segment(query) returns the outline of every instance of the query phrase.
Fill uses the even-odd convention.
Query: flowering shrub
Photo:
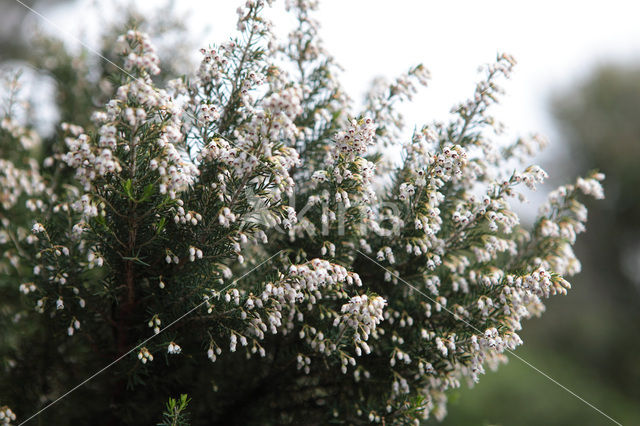
[[[2,385],[2,396],[23,418],[117,357],[112,369],[40,415],[50,418],[85,419],[100,413],[117,422],[148,423],[157,420],[167,395],[185,392],[191,396],[191,415],[205,423],[325,423],[333,419],[348,423],[390,422],[398,425],[446,415],[446,390],[477,381],[487,366],[494,368],[518,345],[521,320],[544,311],[543,299],[568,290],[567,277],[581,268],[571,248],[586,219],[586,208],[576,199],[580,193],[602,198],[598,172],[552,192],[532,227],[525,228],[509,204],[523,186],[533,189],[547,177],[538,166],[515,166],[536,152],[542,139],[523,139],[504,147],[492,140],[500,128],[488,113],[500,94],[499,79],[510,75],[515,61],[505,54],[486,67],[471,99],[453,107],[451,122],[425,125],[405,139],[397,103],[409,100],[429,80],[426,69],[418,65],[392,83],[377,81],[360,112],[355,109],[334,78],[338,68],[317,38],[318,25],[311,15],[316,1],[288,1],[286,7],[297,19],[298,25],[282,43],[273,36],[270,23],[262,16],[263,0],[250,0],[238,10],[238,37],[203,50],[196,74],[170,81],[161,89],[153,79],[163,67],[147,34],[128,30],[115,44],[123,68],[110,76],[116,82],[107,105],[94,111],[84,127],[64,122],[47,158],[36,162],[37,135],[8,115],[2,122],[1,214],[2,282],[22,298],[9,306],[14,327],[27,330],[21,340],[7,342],[2,354],[9,379],[16,380],[33,359],[23,345],[41,338],[54,346],[34,349],[55,359],[40,381],[46,390],[30,386],[18,397]],[[390,168],[382,165],[389,146],[402,151],[402,162]]]

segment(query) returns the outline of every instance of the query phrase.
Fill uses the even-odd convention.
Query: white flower
[[[0,424],[5,425],[9,425],[11,422],[16,420],[16,416],[11,409],[7,406],[4,406],[0,407]]]
[[[153,361],[153,356],[148,350],[146,347],[142,347],[139,352],[138,355],[138,359],[140,359],[143,364],[145,364],[149,361]]]
[[[399,196],[400,200],[408,200],[411,196],[415,194],[415,188],[412,184],[406,183],[404,183],[400,185],[400,192]]]
[[[181,347],[175,343],[174,342],[170,342],[167,349],[168,354],[179,354],[181,351]]]
[[[28,294],[36,290],[36,286],[32,283],[22,283],[19,288],[20,292],[24,294]]]
[[[35,234],[42,233],[46,231],[44,227],[41,223],[35,223],[32,228],[32,232]]]

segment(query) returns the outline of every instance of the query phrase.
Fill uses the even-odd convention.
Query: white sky
[[[596,63],[610,61],[626,61],[640,57],[640,3],[628,0],[603,2],[599,1],[456,1],[362,0],[334,1],[321,3],[320,18],[324,28],[323,35],[329,48],[345,68],[343,82],[354,93],[362,92],[370,78],[377,74],[396,75],[412,63],[423,62],[432,72],[432,83],[407,115],[408,121],[422,122],[433,117],[444,118],[453,103],[469,96],[477,77],[477,66],[493,60],[498,50],[512,54],[519,62],[512,79],[506,86],[507,94],[497,115],[516,134],[539,131],[553,139],[555,135],[546,111],[548,97],[554,91],[562,88],[589,72]]]

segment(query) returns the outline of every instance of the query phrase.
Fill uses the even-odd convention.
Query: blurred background
[[[448,2],[353,0],[346,2],[324,0],[318,14],[327,48],[344,67],[342,82],[356,103],[360,102],[370,80],[379,76],[392,78],[420,61],[432,71],[432,83],[411,106],[402,110],[410,127],[446,117],[452,105],[472,94],[477,65],[492,61],[498,51],[512,53],[520,63],[512,80],[505,84],[506,96],[494,114],[509,127],[503,138],[510,139],[535,131],[547,136],[552,144],[537,161],[551,176],[546,191],[594,168],[605,172],[606,200],[589,203],[588,232],[580,236],[575,250],[584,267],[582,273],[572,279],[573,288],[568,296],[551,299],[542,318],[527,321],[521,335],[525,343],[517,352],[521,357],[622,424],[640,424],[640,27],[637,23],[640,7],[623,0],[600,3],[540,1],[526,5],[508,1]],[[236,0],[209,2],[183,0],[174,4],[148,1],[24,0],[0,0],[0,69],[24,70],[26,97],[36,100],[33,115],[41,131],[52,133],[61,110],[70,115],[88,105],[73,105],[75,90],[84,90],[81,83],[69,84],[70,71],[46,62],[39,52],[44,39],[59,38],[73,52],[101,51],[101,38],[109,30],[126,24],[126,18],[145,22],[164,56],[172,56],[176,72],[188,70],[198,48],[224,39],[234,30]],[[605,425],[609,420],[525,364],[513,358],[496,373],[489,373],[471,390],[464,387],[452,393],[445,425]],[[532,219],[545,192],[531,195],[532,203],[518,207],[526,219]],[[278,24],[289,22],[280,5],[270,17]],[[172,31],[186,28],[190,37],[176,39]],[[47,19],[35,15],[24,6],[32,7]]]

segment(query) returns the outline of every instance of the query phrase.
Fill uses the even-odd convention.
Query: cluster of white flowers
[[[153,316],[153,317],[148,323],[148,327],[153,328],[154,334],[158,334],[160,331],[160,326],[162,322],[158,316],[157,314]]]
[[[221,354],[223,350],[218,346],[214,346],[216,345],[212,342],[208,350],[207,351],[207,356],[212,362],[216,362],[217,356]]]
[[[124,67],[129,71],[133,71],[135,68],[147,70],[150,74],[155,75],[160,73],[159,63],[159,59],[151,42],[148,35],[139,31],[129,30],[126,34],[119,37],[117,41],[118,43],[118,53],[125,57]]]
[[[435,155],[433,159],[433,164],[435,166],[431,175],[432,179],[436,180],[435,186],[441,186],[443,185],[436,181],[440,179],[444,182],[447,182],[453,178],[461,176],[461,171],[467,162],[467,155],[465,150],[459,145],[450,145],[444,147],[441,153]]]
[[[233,45],[225,46],[227,45],[222,45],[219,49],[209,48],[200,50],[203,57],[197,74],[200,84],[208,84],[214,82],[216,83],[220,81],[228,64],[228,59],[226,58],[228,49],[227,47],[232,48]]]
[[[211,104],[201,104],[200,109],[200,113],[199,118],[202,122],[207,123],[215,122],[220,118],[220,114],[216,106]]]
[[[261,296],[263,300],[274,298],[284,305],[288,305],[307,300],[313,303],[317,300],[323,297],[321,289],[327,287],[331,287],[337,284],[344,283],[351,285],[362,286],[360,278],[357,274],[348,271],[342,266],[320,259],[314,259],[304,264],[298,265],[292,265],[289,269],[289,275],[292,279],[283,281],[279,283],[267,284]]]
[[[247,348],[247,355],[258,353],[262,356],[267,355],[265,350],[257,341],[264,339],[266,331],[275,334],[281,329],[285,335],[294,328],[296,322],[302,322],[304,318],[302,307],[306,305],[310,311],[315,305],[325,299],[331,300],[337,297],[343,298],[349,286],[361,286],[362,282],[357,274],[347,271],[345,267],[320,259],[314,259],[303,264],[291,265],[285,275],[281,275],[281,279],[267,283],[259,295],[248,294],[235,288],[226,291],[224,297],[225,303],[231,303],[241,309],[241,317],[250,324],[245,333],[234,331],[230,332],[230,351],[235,351],[238,344]],[[362,304],[346,313],[345,324],[354,329],[361,346],[369,353],[369,347],[364,343],[382,319],[383,299],[375,297],[367,301],[366,296],[358,296],[352,301],[361,300]],[[300,332],[300,338],[305,340],[313,350],[329,354],[333,353],[337,350],[339,342],[332,341],[323,333],[312,327]],[[214,362],[220,351],[212,345],[208,351],[208,357]],[[310,362],[303,362],[299,367],[309,371]],[[343,314],[336,312],[338,318]]]
[[[69,151],[62,155],[62,160],[70,167],[76,169],[76,177],[83,185],[86,191],[90,190],[95,180],[105,176],[110,173],[119,173],[122,169],[120,163],[114,154],[112,148],[102,147],[92,144],[89,135],[82,134],[77,137],[70,137],[64,138]],[[111,142],[111,136],[106,136],[109,138],[105,144]]]
[[[368,148],[372,146],[376,125],[371,119],[365,118],[358,120],[351,120],[347,126],[347,130],[338,132],[335,136],[335,141],[343,141],[332,145],[321,163],[322,169],[315,170],[311,175],[310,184],[305,190],[313,190],[313,194],[308,198],[305,210],[311,207],[321,208],[320,223],[315,223],[305,218],[288,233],[292,242],[296,238],[304,238],[305,234],[312,235],[320,233],[325,234],[332,225],[343,226],[345,210],[350,209],[363,217],[359,219],[361,226],[366,223],[378,232],[380,228],[374,219],[374,203],[377,199],[374,183],[375,175],[375,164],[364,158]]]
[[[247,116],[246,121],[234,130],[229,139],[219,137],[211,138],[206,145],[199,150],[197,158],[201,172],[206,173],[210,170],[216,170],[215,181],[211,184],[219,199],[226,204],[219,210],[218,221],[222,226],[230,227],[241,218],[235,211],[239,193],[250,199],[251,204],[257,208],[264,221],[269,225],[281,224],[288,228],[297,222],[295,210],[277,208],[284,196],[293,194],[294,183],[288,171],[300,164],[298,152],[285,144],[293,141],[299,132],[293,121],[301,112],[301,90],[295,87],[283,88],[275,91],[255,104],[250,97],[251,91],[262,83],[262,77],[255,71],[248,71],[245,81],[242,86],[243,105],[247,108],[238,112]],[[217,117],[217,126],[222,123],[226,117],[222,115]],[[258,186],[267,186],[254,193],[252,189]],[[203,92],[207,89],[197,85],[196,89]],[[202,86],[206,81],[201,81],[197,83]],[[231,72],[225,69],[222,73]],[[238,48],[227,46],[233,50]]]
[[[253,25],[254,31],[258,28],[258,24],[255,19],[251,19],[251,13],[260,10],[260,8],[264,7],[265,3],[272,5],[273,0],[252,0],[246,0],[243,7],[238,7],[236,11],[238,18],[237,25],[237,29],[239,32],[243,32],[247,31],[247,25]]]
[[[19,288],[20,292],[24,294],[28,294],[35,291],[36,289],[36,285],[35,287],[34,283],[22,283]]]
[[[182,350],[181,347],[174,342],[170,342],[167,349],[167,353],[170,354],[175,355],[181,353]]]
[[[16,416],[11,409],[7,406],[4,406],[0,407],[0,424],[5,425],[10,425],[12,421],[16,421]]]
[[[543,135],[534,134],[529,136],[520,138],[511,146],[507,148],[506,157],[511,155],[523,162],[528,161],[528,159],[532,157],[545,148],[550,143]]]
[[[299,165],[298,151],[285,146],[276,150],[275,147],[278,141],[289,141],[295,138],[297,130],[292,121],[301,113],[299,89],[289,88],[273,94],[266,99],[262,105],[264,109],[255,113],[251,122],[237,131],[234,147],[230,149],[229,156],[235,160],[231,163],[239,175],[251,172],[253,168],[251,161],[245,161],[264,156],[276,172],[274,177],[276,185],[272,193],[273,200],[279,201],[282,193],[289,195],[292,193],[294,184],[288,172],[293,167]],[[256,145],[262,149],[255,149]]]
[[[146,347],[142,347],[138,353],[137,358],[144,364],[145,364],[149,361],[153,361],[154,357],[153,356]]]
[[[100,137],[98,144],[102,155],[112,157],[117,146],[122,146],[125,152],[133,151],[136,156],[136,149],[151,149],[156,153],[149,163],[150,168],[157,171],[161,177],[159,188],[161,194],[169,194],[171,198],[176,198],[176,194],[185,190],[195,181],[199,173],[197,166],[178,148],[186,138],[181,129],[182,109],[165,90],[154,88],[148,77],[144,76],[130,81],[117,89],[117,97],[108,103],[106,113],[101,116],[102,125],[99,131]],[[141,138],[135,134],[135,130],[143,124],[143,123],[162,123],[159,134],[155,141],[157,149],[150,147],[138,147]],[[130,34],[125,37],[130,46],[143,45],[147,53],[148,40],[146,36],[136,32]],[[153,75],[158,71],[152,59],[137,63],[136,67],[146,69]],[[134,130],[134,135],[126,137],[124,131],[119,129],[118,120],[125,122]],[[93,166],[91,158],[85,166]],[[149,53],[148,57],[153,58],[154,54]],[[121,171],[117,165],[115,172]],[[215,109],[208,110],[213,114]],[[117,164],[117,159],[112,160]]]
[[[138,79],[131,82],[127,85],[120,88],[119,93],[121,103],[126,103],[131,96],[148,108],[154,108],[149,113],[157,114],[157,118],[162,119],[164,114],[168,114],[169,120],[161,127],[159,135],[156,140],[157,154],[150,162],[150,168],[157,171],[161,177],[159,188],[161,194],[169,194],[171,198],[176,198],[176,194],[185,190],[195,181],[199,173],[197,166],[187,158],[185,154],[180,152],[177,147],[182,143],[185,137],[182,133],[180,121],[182,113],[181,109],[164,90],[157,90]],[[134,138],[133,143],[124,147],[126,151],[136,148],[136,138]],[[111,125],[105,124],[105,126],[114,127]]]
[[[384,319],[383,312],[387,302],[384,298],[377,296],[370,298],[366,295],[359,295],[351,298],[348,303],[344,304],[341,308],[342,318],[338,317],[334,320],[334,326],[338,326],[341,323],[355,330],[354,340],[357,345],[368,340],[369,335],[375,332],[377,325]],[[367,344],[364,347],[365,353],[369,353],[369,348]],[[356,353],[360,354],[360,349],[356,347]]]
[[[175,254],[170,251],[172,250],[167,249],[166,252],[165,258],[165,262],[168,264],[174,263],[175,264],[179,264],[180,262],[180,258]]]
[[[292,121],[303,112],[300,104],[302,95],[301,90],[297,87],[291,87],[273,94],[265,99],[264,104],[265,113],[269,115],[269,120],[265,120],[260,113],[256,114],[256,119],[261,121],[253,124],[254,128],[259,129],[263,136],[272,139],[288,140],[291,141],[295,139],[298,133],[298,129]]]
[[[218,217],[218,222],[223,226],[228,228],[231,224],[232,223],[236,221],[236,217],[234,213],[232,213],[230,209],[227,207],[223,207],[220,211]]]
[[[536,189],[535,184],[544,182],[544,180],[548,177],[547,173],[538,166],[530,166],[521,174],[515,174],[514,178],[516,182],[523,181],[529,189],[534,190]]]
[[[67,332],[69,336],[73,336],[75,332],[75,331],[80,329],[81,325],[80,321],[75,318],[73,318],[70,324],[67,329]]]
[[[409,198],[415,194],[415,188],[412,184],[408,183],[402,183],[400,187],[400,192],[399,199],[405,201],[409,199]]]
[[[287,43],[281,49],[289,52],[290,56],[295,56],[301,63],[315,60],[323,51],[318,35],[319,23],[309,12],[317,9],[318,2],[314,0],[286,0],[285,5],[286,11],[294,11],[298,16],[300,26],[289,33]]]
[[[377,253],[378,261],[407,268],[407,262],[418,262],[420,266],[408,268],[424,275],[423,287],[436,298],[420,302],[424,309],[423,336],[442,358],[417,356],[406,334],[395,331],[389,336],[394,345],[390,360],[395,368],[391,395],[399,395],[409,391],[408,377],[419,379],[432,399],[425,406],[426,413],[442,416],[446,411],[436,409],[435,400],[443,401],[445,390],[458,386],[461,379],[476,381],[484,371],[484,365],[494,366],[505,360],[503,351],[514,348],[523,342],[515,332],[521,328],[521,320],[543,312],[545,298],[558,294],[566,294],[569,284],[561,275],[572,275],[580,269],[571,247],[577,235],[585,229],[586,209],[575,198],[577,191],[598,198],[602,197],[601,174],[596,174],[554,191],[541,211],[541,217],[531,235],[522,228],[517,215],[511,209],[507,198],[518,195],[514,189],[521,183],[532,189],[548,176],[541,168],[532,166],[518,172],[493,180],[494,173],[502,163],[479,132],[464,134],[468,129],[482,126],[483,113],[500,90],[492,83],[478,84],[474,98],[455,111],[461,118],[448,127],[438,124],[423,127],[406,147],[407,158],[398,174],[402,179],[395,186],[394,199],[406,202],[403,207],[381,209],[378,218],[394,224],[397,233],[375,232],[384,238],[372,244],[370,240],[361,245],[366,252]],[[403,328],[416,320],[402,311],[397,311],[393,297],[384,295],[390,302],[384,314],[390,324]],[[466,337],[472,329],[466,324],[475,317],[499,324],[480,337]],[[431,322],[443,315],[462,320],[455,332],[432,331]],[[508,75],[513,64],[509,56],[500,56],[498,66],[488,66],[489,81],[497,74]],[[505,158],[528,153],[543,142],[519,142],[505,151]],[[313,175],[312,180],[317,186],[330,181],[332,175],[322,170]],[[449,372],[434,368],[437,359],[445,359],[450,368]],[[398,282],[392,269],[384,272],[384,281]],[[441,267],[446,269],[451,285],[443,288]],[[418,234],[404,230],[405,222],[413,221]],[[459,354],[470,352],[472,356],[468,362],[458,359]],[[485,185],[486,195],[478,196],[479,183]],[[505,264],[497,260],[505,254],[511,260]],[[472,294],[472,299],[461,298],[457,293]],[[402,372],[397,369],[396,360],[403,360]],[[515,275],[509,271],[525,269],[524,273]],[[456,190],[459,198],[451,199]]]
[[[358,156],[365,154],[370,146],[374,145],[374,139],[376,127],[374,121],[370,118],[364,118],[360,120],[351,119],[347,130],[339,132],[335,137],[336,146],[332,155],[336,161],[340,155],[343,155],[347,161],[352,161]]]
[[[12,161],[0,159],[0,203],[5,210],[10,209],[15,206],[21,196],[24,195],[32,196],[45,190],[44,182],[38,170],[38,167],[35,161],[30,160],[28,164],[28,169],[17,168]]]
[[[35,234],[43,233],[46,232],[44,225],[38,222],[34,224],[32,228],[32,232]]]
[[[40,144],[41,140],[38,134],[35,130],[26,128],[20,124],[17,120],[10,116],[5,116],[0,121],[0,129],[9,133],[12,137],[18,141],[23,149],[30,149]]]
[[[160,193],[167,194],[172,198],[176,198],[176,194],[185,190],[194,182],[199,174],[197,166],[187,159],[176,149],[176,144],[182,140],[183,136],[177,126],[168,125],[163,128],[163,132],[157,141],[158,146],[161,150],[159,156],[155,158],[157,169],[161,177],[161,182],[159,186]]]
[[[401,134],[404,127],[404,120],[401,114],[395,109],[395,105],[399,102],[412,99],[418,89],[417,85],[426,86],[430,78],[430,74],[427,68],[422,65],[418,65],[405,72],[392,82],[388,82],[385,78],[375,78],[370,89],[367,94],[366,104],[366,111],[376,123],[385,123],[377,128],[378,140],[385,146],[392,144]]]
[[[197,259],[202,259],[203,257],[203,251],[200,249],[190,245],[189,250],[189,260],[193,262]]]
[[[194,211],[186,211],[184,208],[184,202],[180,199],[176,200],[177,207],[175,210],[174,222],[177,224],[187,224],[196,225],[201,222],[202,222],[203,218],[201,214]]]
[[[309,357],[302,354],[298,354],[296,358],[297,364],[297,370],[304,369],[305,374],[309,374],[310,370],[311,363],[311,359]]]
[[[600,183],[604,178],[604,174],[600,173],[596,173],[592,178],[578,178],[576,182],[576,186],[586,195],[590,195],[597,199],[604,199],[604,191]]]
[[[496,102],[497,96],[503,93],[503,89],[494,83],[494,80],[497,75],[502,75],[508,78],[511,76],[513,69],[516,64],[515,58],[508,54],[503,53],[498,55],[497,60],[489,64],[484,68],[487,74],[487,78],[479,82],[476,86],[474,96],[466,101],[452,108],[452,113],[458,114],[470,123],[474,119],[478,120],[482,118],[483,114],[490,105]]]

